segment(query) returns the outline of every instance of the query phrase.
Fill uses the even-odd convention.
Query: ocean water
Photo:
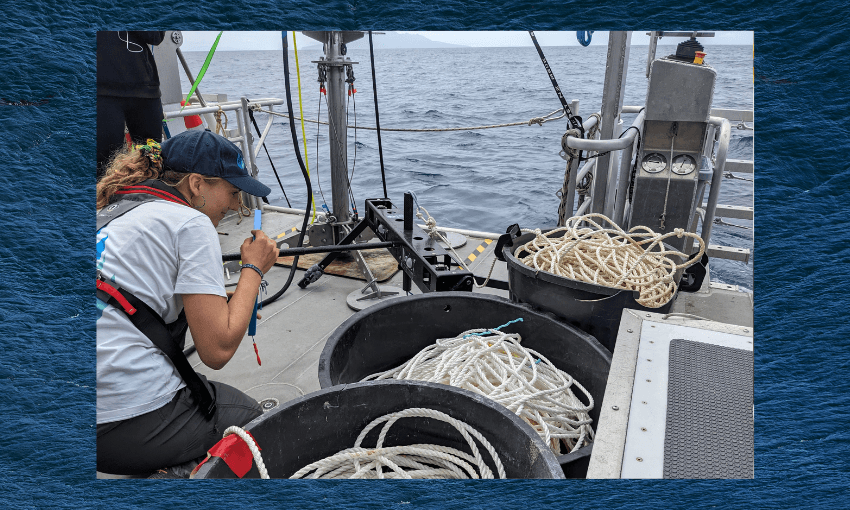
[[[401,206],[404,191],[413,190],[419,202],[442,226],[504,234],[506,227],[517,222],[523,228],[556,226],[559,200],[555,193],[563,183],[565,162],[559,155],[561,137],[567,126],[566,119],[531,126],[527,125],[490,129],[442,132],[392,132],[386,128],[423,129],[487,126],[527,121],[560,109],[560,103],[534,47],[505,48],[375,49],[375,68],[384,163],[389,198]],[[205,93],[227,94],[228,100],[286,97],[281,51],[216,52],[199,88]],[[316,203],[332,208],[328,127],[314,122],[327,120],[327,102],[320,94],[315,61],[322,56],[321,49],[299,50],[298,55],[307,156]],[[556,46],[543,49],[567,101],[580,101],[579,114],[585,118],[601,109],[607,46]],[[713,45],[706,38],[707,61],[718,73],[713,103],[716,108],[753,110],[753,47]],[[384,196],[376,131],[349,128],[347,144],[352,192],[358,208],[363,208],[363,199]],[[288,118],[273,117],[273,127],[265,144],[292,207],[305,208],[306,187],[294,153]],[[369,50],[353,48],[346,54],[354,63],[356,93],[347,103],[348,126],[374,127],[376,123]],[[624,101],[628,105],[644,106],[648,81],[645,74],[648,46],[632,47]],[[753,250],[753,221],[725,220],[741,227],[714,225],[711,243]],[[748,262],[712,261],[713,279],[752,290],[754,256]],[[753,207],[753,182],[726,178],[722,182],[720,204]],[[753,160],[754,131],[733,129],[727,158]],[[256,158],[261,178],[273,191],[269,201],[274,205],[288,205],[264,150]],[[294,112],[301,117],[294,51],[289,56]],[[208,52],[184,52],[193,75],[197,75]],[[675,53],[675,45],[659,45],[657,57]],[[256,113],[258,125],[263,129],[269,116]],[[300,123],[296,125],[303,159],[304,147]],[[630,126],[636,115],[624,115],[624,129]],[[181,70],[182,90],[192,87]],[[235,114],[228,115],[229,128],[236,126]],[[296,41],[307,42],[306,36],[296,32]],[[563,34],[565,40],[576,36],[571,32]],[[286,104],[274,108],[285,114]]]
[[[0,443],[0,498],[8,508],[563,508],[844,508],[850,477],[850,382],[850,327],[845,312],[850,304],[841,284],[847,272],[850,165],[846,162],[849,93],[846,86],[847,6],[837,1],[782,3],[626,2],[614,6],[598,3],[577,9],[567,2],[369,2],[249,2],[171,2],[168,7],[119,1],[97,3],[44,2],[7,9],[1,22],[3,43],[0,97],[16,102],[50,100],[40,106],[0,106],[0,216],[0,261],[6,272],[0,292],[0,423],[4,425]],[[179,27],[183,29],[276,30],[282,26],[317,29],[565,29],[682,28],[694,25],[755,30],[755,105],[759,144],[754,150],[757,212],[753,280],[755,307],[755,481],[558,482],[516,481],[489,483],[457,482],[390,483],[97,481],[94,476],[94,302],[91,284],[94,250],[94,31],[98,29]],[[486,82],[470,84],[481,94],[500,94],[499,75]],[[466,217],[447,212],[437,219],[467,226]],[[368,74],[358,70],[358,90],[365,90]],[[364,180],[355,193],[371,193],[373,184]],[[490,217],[492,207],[483,207],[478,223]],[[559,66],[554,69],[563,86],[568,79]],[[550,211],[534,202],[527,209]],[[393,199],[404,190],[392,185]],[[535,128],[542,136],[554,127]]]

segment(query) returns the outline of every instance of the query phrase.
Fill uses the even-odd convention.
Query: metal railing
[[[223,135],[233,142],[241,145],[242,153],[248,155],[252,175],[256,177],[258,173],[258,168],[256,164],[256,158],[268,135],[275,116],[269,115],[265,127],[256,143],[250,131],[249,109],[251,106],[268,107],[270,111],[274,111],[274,105],[284,104],[284,100],[275,98],[263,98],[249,101],[245,96],[238,101],[212,102],[205,101],[203,105],[197,105],[189,104],[179,111],[165,112],[165,119],[184,118],[189,116],[213,114],[220,112],[235,112],[237,123],[236,136],[230,136],[227,131]],[[244,198],[252,208],[261,208],[262,202],[255,197],[246,194]],[[211,119],[207,119],[208,125]]]
[[[605,196],[604,214],[618,224],[622,224],[627,213],[626,198],[631,176],[631,168],[633,161],[634,145],[638,135],[642,130],[646,108],[638,106],[624,106],[621,113],[637,115],[630,128],[619,138],[607,140],[585,139],[569,136],[565,138],[566,146],[575,150],[604,152],[608,151],[615,152],[622,151],[619,167],[619,177],[616,185],[610,184]],[[709,244],[717,208],[731,134],[731,119],[738,129],[752,129],[744,123],[753,121],[753,111],[747,110],[712,109],[708,124],[711,130],[709,134],[716,144],[707,144],[706,154],[709,158],[714,153],[711,183],[708,200],[700,214],[702,221],[701,237],[707,246]],[[598,170],[597,158],[586,162],[577,172],[571,172],[569,191],[575,190],[577,185],[587,174],[592,172],[594,176]],[[592,207],[592,195],[586,197],[575,213],[580,216]],[[583,125],[586,132],[598,123],[597,117],[591,115]],[[702,191],[697,193],[702,206]],[[747,162],[735,162],[740,166],[745,166]],[[695,221],[692,231],[696,229]]]
[[[248,113],[243,111],[243,104],[241,100],[239,101],[229,101],[217,103],[207,103],[207,106],[203,106],[191,104],[187,106],[180,111],[165,112],[165,119],[180,118],[205,114],[213,114],[220,111],[225,112],[237,112],[237,130],[239,134],[236,136],[230,136],[227,138],[235,143],[242,142],[245,132],[245,121],[244,116]],[[250,105],[267,106],[273,111],[273,106],[283,104],[285,101],[281,99],[271,98],[262,98],[264,99],[250,100]],[[255,156],[258,154],[260,146],[263,144],[273,122],[272,116],[270,116],[267,122],[262,135],[256,144],[251,144],[252,146],[256,145]]]

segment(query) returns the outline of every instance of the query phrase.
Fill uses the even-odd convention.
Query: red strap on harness
[[[107,293],[118,301],[128,315],[132,315],[136,313],[136,310],[118,290],[100,279],[96,279],[96,285],[97,289]]]
[[[138,185],[132,186],[125,186],[114,193],[117,195],[133,194],[142,193],[149,194],[168,201],[189,206],[189,204],[184,200],[172,194],[148,186]]]

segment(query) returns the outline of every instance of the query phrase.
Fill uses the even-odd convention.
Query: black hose
[[[270,164],[278,182],[283,193],[285,199],[287,203],[288,207],[292,207],[278,174],[271,158],[268,150],[264,141],[262,146],[266,153]],[[254,126],[257,133],[258,137],[262,136],[259,128],[254,116],[253,112],[250,108],[248,111],[250,119]]]
[[[310,212],[312,207],[312,187],[311,182],[300,152],[295,124],[290,83],[290,79],[288,53],[288,42],[286,32],[282,30],[283,62],[287,105],[290,125],[293,142],[293,146],[297,160],[302,172],[307,188],[307,204],[301,231],[298,240],[297,247],[302,247],[310,216]],[[289,276],[284,286],[275,294],[261,302],[259,306],[263,307],[277,300],[289,287],[294,277],[297,267],[299,256],[295,256],[292,264],[292,268]]]
[[[384,198],[388,198],[382,149],[378,104],[376,84],[376,79],[373,48],[372,35],[372,31],[369,31],[369,42],[373,91],[376,119],[377,139],[378,141],[381,170]]]
[[[379,242],[337,245],[328,245],[312,247],[284,248],[279,250],[279,257],[306,255],[320,253],[332,253],[396,247],[398,243],[388,241],[384,242]],[[242,254],[238,253],[222,254],[223,262],[240,260]]]

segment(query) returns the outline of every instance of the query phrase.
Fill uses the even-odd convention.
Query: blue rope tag
[[[531,363],[533,369],[533,365],[537,365],[541,363],[541,360],[542,359],[538,358]],[[523,360],[523,362],[520,368],[524,365],[525,360]]]
[[[523,322],[523,318],[518,318],[508,322],[498,327],[491,329],[494,330],[500,330],[505,327],[511,324],[519,322]],[[479,334],[468,334],[463,336],[462,339],[464,339],[470,336],[481,336],[494,334],[489,330]]]

